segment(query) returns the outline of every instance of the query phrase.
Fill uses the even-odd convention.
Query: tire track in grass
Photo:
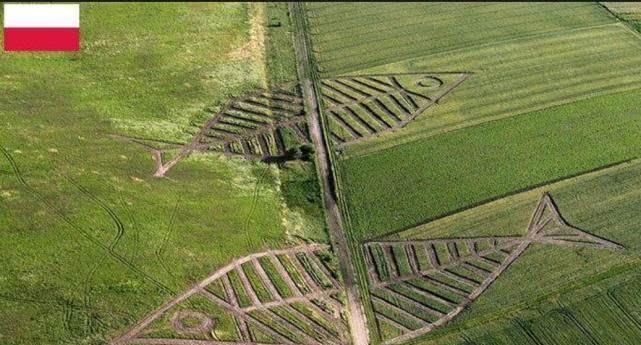
[[[81,185],[76,181],[69,176],[65,176],[66,180],[80,191],[87,197],[93,201],[108,214],[115,226],[116,234],[113,239],[109,246],[109,250],[114,250],[124,235],[125,231],[125,227],[123,223],[119,217],[114,210],[101,199]]]
[[[472,341],[468,334],[463,333],[462,335],[461,333],[461,338],[463,341],[464,342],[460,345],[478,345],[473,341]]]
[[[128,204],[124,197],[120,193],[119,199],[125,215],[127,219],[131,225],[131,229],[132,231],[130,236],[133,242],[133,247],[131,250],[131,255],[128,260],[131,262],[135,262],[140,252],[139,247],[140,249],[140,231],[138,231],[138,224],[131,209]]]
[[[559,303],[561,307],[558,311],[562,316],[579,330],[581,334],[585,336],[588,342],[592,345],[600,345],[600,344],[591,332],[587,329],[585,325],[583,325],[573,312],[567,307],[560,303]]]
[[[253,242],[252,237],[250,234],[252,227],[250,223],[253,215],[254,215],[258,202],[260,196],[260,192],[263,183],[267,176],[269,172],[269,166],[265,166],[257,177],[249,211],[245,217],[244,232],[249,244],[253,246]]]
[[[65,176],[66,180],[106,212],[114,224],[116,230],[116,234],[109,246],[110,250],[114,250],[124,235],[125,231],[125,226],[114,210],[102,200],[92,193],[69,176]],[[86,308],[90,308],[92,305],[92,300],[91,283],[95,275],[103,265],[109,254],[104,253],[96,263],[92,267],[83,282],[83,302]],[[96,332],[96,326],[95,321],[101,323],[98,317],[91,312],[85,313],[84,325],[84,334],[89,335]]]
[[[168,294],[174,294],[174,291],[157,279],[143,271],[129,261],[124,257],[116,252],[92,235],[85,229],[74,223],[71,219],[52,204],[26,182],[17,164],[11,155],[4,147],[0,146],[0,151],[5,157],[9,163],[13,171],[14,175],[25,190],[46,206],[46,208],[57,216],[72,229],[78,233],[89,242],[105,251],[114,259],[142,278],[150,282],[158,288]]]
[[[72,327],[65,324],[67,320],[71,321],[75,312],[78,311],[83,312],[87,312],[84,306],[74,304],[72,300],[58,298],[54,299],[50,298],[44,299],[26,298],[11,296],[0,294],[0,299],[3,300],[15,303],[27,303],[58,308],[63,314],[63,327],[71,329]],[[135,321],[135,316],[125,311],[119,311],[100,309],[102,308],[91,307],[91,311],[99,311],[107,313],[116,314],[126,320],[126,322],[131,323]]]
[[[630,311],[625,305],[625,304],[621,302],[617,296],[615,295],[614,290],[617,286],[613,286],[607,290],[607,296],[613,303],[635,327],[639,330],[641,330],[641,323]]]
[[[527,321],[520,318],[517,318],[513,320],[513,322],[519,329],[523,331],[527,339],[531,341],[531,343],[535,344],[536,345],[544,345],[540,339],[538,337],[533,331]]]
[[[63,314],[63,329],[72,334],[73,330],[71,325],[73,317],[73,313],[74,311],[72,307],[71,301],[65,299],[60,304]]]
[[[173,273],[167,264],[165,259],[163,256],[168,242],[170,238],[173,234],[175,230],[175,221],[178,208],[181,199],[177,199],[167,224],[167,228],[165,233],[158,248],[153,252],[163,270],[169,275],[174,282],[178,281],[177,278]]]

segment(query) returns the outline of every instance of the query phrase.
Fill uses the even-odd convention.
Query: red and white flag
[[[4,4],[4,51],[78,51],[80,47],[79,8],[79,4]]]

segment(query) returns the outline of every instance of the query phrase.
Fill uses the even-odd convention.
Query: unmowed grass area
[[[185,141],[190,121],[201,121],[203,108],[222,104],[228,97],[268,84],[260,62],[237,53],[251,41],[252,5],[227,3],[151,4],[100,4],[81,3],[82,50],[77,53],[0,53],[0,268],[0,345],[49,344],[104,344],[177,294],[236,257],[272,248],[288,246],[295,237],[288,235],[283,219],[290,211],[282,191],[282,174],[277,167],[214,154],[193,154],[172,169],[165,179],[153,179],[154,163],[149,152],[141,146],[113,138],[111,134],[128,135],[174,141]],[[309,224],[308,231],[321,230],[316,219],[306,213],[310,206],[288,222],[291,227]],[[285,78],[284,72],[267,73]]]
[[[22,92],[21,97],[15,97],[9,92],[3,92],[4,111],[15,115],[38,110],[38,104],[54,97],[73,106],[75,111],[94,114],[97,122],[109,122],[121,133],[157,139],[184,141],[190,137],[186,131],[192,121],[201,125],[206,107],[219,105],[228,98],[264,84],[260,72],[262,67],[251,59],[240,57],[230,58],[250,40],[250,21],[248,5],[228,3],[210,4],[88,4],[81,5],[82,30],[81,51],[77,53],[7,53],[1,55],[2,85],[7,91]]]

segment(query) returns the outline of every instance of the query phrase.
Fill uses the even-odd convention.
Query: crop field
[[[453,319],[465,308],[472,303],[516,260],[532,245],[553,245],[571,247],[623,251],[626,247],[590,234],[567,223],[563,218],[550,195],[545,192],[534,211],[525,236],[454,237],[425,240],[385,241],[367,242],[364,248],[366,260],[368,261],[371,297],[382,338],[387,344],[396,344],[432,331]],[[428,311],[431,317],[422,317],[421,309]],[[396,332],[383,330],[382,323]],[[418,326],[412,325],[411,320],[418,321]]]
[[[604,10],[592,3],[566,3],[547,6],[534,6],[528,4],[472,3],[462,5],[434,3],[398,4],[391,3],[374,6],[367,4],[338,4],[318,3],[309,5],[309,14],[314,40],[314,45],[322,72],[331,75],[341,74],[410,58],[448,51],[487,42],[508,40],[516,37],[610,23],[610,19],[604,15]]]
[[[522,32],[528,26],[526,21],[518,23],[519,29],[509,30],[510,36],[503,39],[473,40],[452,50],[437,50],[412,57],[399,56],[398,50],[393,50],[395,59],[345,71],[341,75],[459,71],[473,73],[470,77],[437,106],[428,108],[403,130],[353,145],[346,151],[347,155],[361,155],[447,131],[582,99],[599,94],[606,94],[638,88],[641,84],[639,53],[641,46],[638,34],[616,20],[602,8],[592,3],[573,4],[565,3],[540,7],[514,4],[477,4],[471,9],[454,5],[426,4],[372,6],[364,10],[354,3],[342,9],[355,21],[360,15],[372,25],[378,25],[374,18],[393,18],[400,26],[404,21],[403,16],[385,10],[385,6],[421,13],[421,18],[429,28],[438,23],[440,12],[452,5],[451,13],[459,15],[458,20],[465,20],[465,25],[458,25],[458,30],[473,28],[463,15],[474,17],[476,6],[495,6],[497,13],[513,7],[527,7],[544,21],[551,21],[545,27],[551,29],[563,24],[555,15],[567,7],[578,6],[584,11],[589,9],[593,15],[583,17],[578,13],[566,16],[569,21],[583,20],[582,24],[571,29],[557,28],[559,30]],[[326,31],[320,26],[312,26],[317,31],[314,42],[323,41]],[[478,25],[488,25],[494,20],[501,21],[502,17],[493,16],[478,21]],[[415,27],[417,35],[421,35],[421,44],[430,42],[423,39],[425,27]],[[318,43],[314,48],[319,51],[319,65],[323,67],[322,44]],[[354,35],[349,34],[347,25],[333,26],[345,31],[346,40]],[[470,30],[469,36],[483,35],[485,30]],[[378,33],[384,42],[387,37],[384,30],[369,30]],[[452,32],[452,27],[436,27],[448,34]],[[403,41],[390,33],[389,42]],[[440,37],[439,32],[430,28],[431,37]],[[358,58],[365,59],[376,54],[360,54]],[[341,6],[331,6],[332,11],[340,11]],[[320,24],[324,17],[319,14],[317,20]],[[315,13],[314,5],[310,5],[310,13]],[[335,16],[328,16],[326,20],[334,20]],[[617,60],[616,64],[602,63]],[[367,16],[368,11],[373,11],[372,17]],[[443,8],[432,12],[432,7]],[[329,71],[325,76],[335,76]],[[457,34],[457,39],[465,38]]]
[[[637,2],[604,2],[603,5],[607,7],[611,11],[618,16],[626,20],[635,21],[641,21],[641,5]]]
[[[452,237],[460,239],[498,236],[504,241],[509,241],[509,236],[522,237],[543,191],[550,193],[564,220],[591,235],[623,245],[625,249],[613,251],[587,247],[577,251],[562,247],[543,243],[535,243],[498,277],[491,287],[462,313],[459,320],[446,327],[432,332],[413,342],[417,344],[462,344],[466,341],[487,344],[536,343],[543,344],[572,343],[572,337],[596,337],[601,344],[619,343],[633,344],[641,317],[634,311],[639,302],[639,294],[621,292],[640,283],[638,266],[641,244],[638,227],[639,192],[637,188],[641,183],[641,162],[637,160],[559,182],[492,202],[439,220],[386,237],[368,245],[422,245],[437,242],[435,238]],[[431,267],[423,254],[417,261],[420,267]],[[629,325],[624,332],[618,331],[617,325]],[[427,281],[418,287],[436,288]],[[388,331],[388,337],[396,335],[393,328]],[[482,263],[476,258],[479,268]]]
[[[213,4],[103,4],[83,3],[81,7],[82,49],[76,53],[0,53],[0,268],[0,345],[50,344],[54,345],[105,344],[182,291],[238,256],[291,245],[309,237],[323,241],[325,237],[317,190],[303,184],[316,180],[314,168],[297,163],[281,168],[217,154],[193,152],[161,179],[152,177],[155,165],[146,146],[131,143],[134,139],[168,148],[168,160],[175,151],[171,149],[193,138],[191,122],[201,125],[231,98],[296,80],[295,69],[281,67],[294,59],[284,4],[252,5],[235,3]],[[201,326],[195,313],[177,317],[191,319],[180,327],[188,333]],[[195,311],[217,314],[219,307],[195,300]],[[281,27],[266,27],[266,11],[281,21]],[[234,328],[233,318],[215,319],[221,329]],[[261,272],[248,270],[247,277],[255,281]],[[265,55],[261,36],[271,48]],[[264,286],[258,296],[265,297]]]
[[[610,96],[601,96],[567,105],[556,107],[437,136],[409,145],[401,145],[373,154],[352,158],[341,162],[348,204],[352,205],[351,214],[355,232],[361,239],[408,227],[470,207],[490,199],[568,176],[578,174],[610,164],[641,156],[641,140],[638,133],[641,128],[641,116],[637,113],[641,103],[641,91],[631,91]]]
[[[321,80],[335,80],[331,85],[321,82],[323,113],[330,136],[346,232],[353,242],[354,265],[361,276],[360,287],[372,344],[634,344],[639,338],[641,316],[632,309],[639,303],[638,294],[622,292],[639,286],[639,196],[641,145],[637,135],[641,129],[641,37],[636,3],[561,3],[549,4],[485,3],[340,4],[315,3],[307,5],[312,46]],[[445,73],[459,73],[467,77],[445,96],[427,107],[416,107],[410,121],[404,121],[390,105],[392,91],[369,89],[372,76],[422,75],[439,77]],[[422,90],[417,79],[409,82],[417,90]]]

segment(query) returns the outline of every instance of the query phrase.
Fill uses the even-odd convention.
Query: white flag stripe
[[[79,4],[4,4],[4,28],[79,28]]]

